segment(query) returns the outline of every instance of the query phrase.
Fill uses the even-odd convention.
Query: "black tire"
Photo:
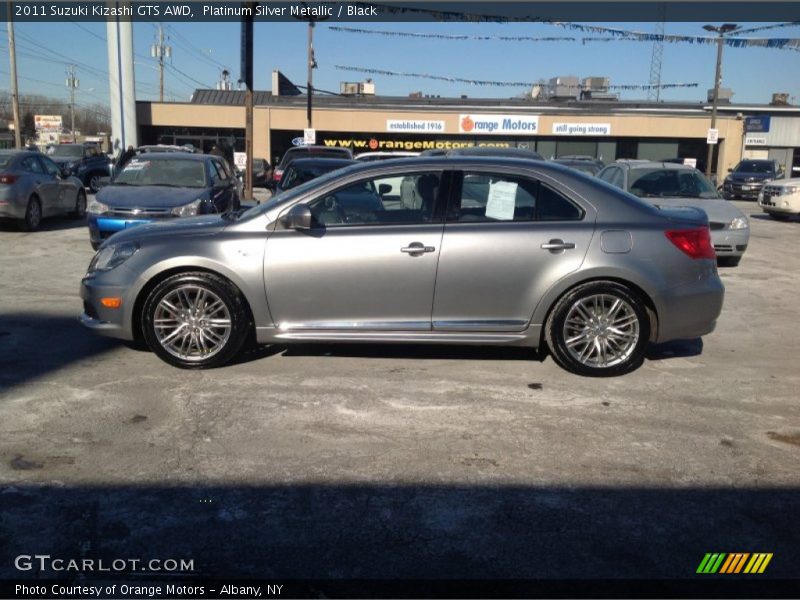
[[[99,184],[99,180],[103,175],[99,173],[92,173],[87,179],[86,185],[90,190],[91,192],[96,194],[100,190]]]
[[[717,257],[717,262],[718,266],[723,267],[736,267],[739,265],[741,258],[740,256],[733,257],[729,256]]]
[[[580,285],[563,295],[552,309],[545,325],[545,339],[555,361],[563,368],[578,375],[594,377],[607,377],[623,375],[637,369],[643,362],[651,331],[650,319],[644,302],[639,295],[624,285],[609,281],[598,281]],[[596,360],[592,360],[599,343],[606,350],[616,354],[611,361],[606,354],[600,354]],[[591,308],[583,313],[577,312],[579,304],[583,302],[593,304],[596,298],[601,300]],[[597,321],[587,319],[581,324],[582,314],[587,314]],[[575,336],[568,339],[572,342],[569,346],[567,336],[570,328]],[[609,314],[604,311],[611,311],[615,306],[619,306],[616,313]],[[599,334],[599,341],[594,341],[594,334]],[[615,329],[609,329],[612,324],[616,324]],[[621,347],[618,340],[624,341]],[[610,322],[603,322],[607,317]],[[586,358],[581,358],[587,351]],[[618,299],[621,303],[615,304]]]
[[[74,210],[70,214],[73,218],[78,219],[82,219],[86,217],[87,200],[86,195],[84,190],[79,190],[76,197],[76,201]]]
[[[145,301],[141,320],[143,336],[149,348],[167,363],[180,368],[191,369],[201,369],[218,367],[230,362],[240,351],[252,327],[249,310],[239,290],[227,280],[219,276],[203,272],[188,272],[172,276],[159,283],[151,292]],[[191,322],[191,293],[197,293],[193,300],[198,301],[200,289],[204,291],[209,301],[213,299],[212,307],[220,301],[225,308],[208,314],[209,319],[217,315],[216,321],[228,320],[230,324],[223,335],[221,327],[205,326],[205,307],[202,316],[194,315],[198,319]],[[172,301],[181,292],[188,294],[187,301],[177,306]],[[213,353],[203,357],[206,342],[216,343]],[[165,300],[182,312],[178,315],[161,303]],[[160,325],[161,331],[157,331],[156,319],[163,323],[168,321],[177,325]],[[182,352],[187,335],[193,336],[187,341],[186,352]],[[173,348],[170,344],[181,342],[181,349]],[[168,340],[179,328],[182,332]],[[200,336],[197,329],[207,332]],[[217,343],[217,337],[224,338]]]
[[[41,203],[37,196],[33,195],[29,200],[27,205],[24,219],[22,223],[23,230],[31,232],[36,231],[40,227],[42,219],[42,210]]]

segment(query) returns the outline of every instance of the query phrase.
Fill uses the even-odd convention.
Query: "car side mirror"
[[[99,177],[98,180],[97,185],[98,189],[105,187],[109,185],[111,181],[111,177],[105,176],[101,177]]]
[[[313,217],[310,208],[304,204],[298,204],[291,208],[287,214],[282,219],[282,224],[286,229],[303,230],[307,230],[311,229]]]
[[[392,191],[392,186],[389,184],[379,184],[379,189],[378,187],[379,195],[383,196],[387,194]]]
[[[69,178],[71,174],[70,174],[69,170],[65,167],[61,167],[58,174],[61,179],[65,179]]]

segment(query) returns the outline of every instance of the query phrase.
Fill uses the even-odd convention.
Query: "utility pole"
[[[18,150],[22,148],[19,109],[19,101],[16,64],[15,44],[14,29],[12,19],[12,5],[11,0],[8,0],[7,7],[8,23],[7,21],[9,53],[11,82],[12,94],[12,106],[15,134],[15,146]]]
[[[75,76],[75,65],[68,65],[67,72],[66,85],[70,91],[70,104],[71,126],[72,143],[76,143],[75,122],[75,91],[79,86],[79,81]]]
[[[308,37],[307,52],[308,56],[307,79],[307,126],[310,130],[312,127],[312,109],[313,87],[313,69],[317,67],[314,54],[313,43],[313,31],[315,24],[314,20],[308,22]]]
[[[710,25],[702,26],[706,31],[718,33],[717,44],[717,51],[715,75],[712,104],[711,122],[710,129],[716,129],[716,122],[719,92],[721,81],[721,70],[724,40],[725,34],[735,31],[739,26],[731,23],[727,23],[718,27]],[[714,150],[714,146],[719,144],[708,144],[708,149],[705,175],[710,178],[712,169],[712,163]]]
[[[253,199],[253,132],[254,128],[253,69],[253,45],[255,2],[246,2],[241,5],[250,9],[242,18],[241,25],[240,66],[241,73],[239,82],[245,85],[245,143],[246,161],[244,181],[244,198],[249,201]]]
[[[151,57],[158,59],[159,67],[159,102],[164,102],[164,59],[172,57],[172,50],[171,46],[165,44],[163,24],[159,23],[155,44],[151,45]]]

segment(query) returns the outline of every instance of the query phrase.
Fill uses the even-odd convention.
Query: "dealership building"
[[[536,101],[530,98],[490,99],[423,97],[383,97],[370,94],[338,95],[313,95],[312,120],[317,144],[352,148],[354,153],[394,150],[417,151],[478,145],[529,148],[549,158],[571,155],[591,155],[608,163],[618,159],[691,159],[704,170],[708,149],[707,142],[711,110],[711,103],[623,101],[609,98]],[[245,121],[244,91],[198,89],[189,102],[136,102],[140,144],[190,144],[206,152],[216,145],[230,154],[244,151]],[[800,108],[786,105],[738,105],[725,102],[719,106],[717,121],[718,138],[711,170],[723,174],[744,156],[777,159],[787,172],[800,176]],[[307,123],[307,97],[256,91],[254,95],[254,157],[274,161],[293,145],[302,143]]]

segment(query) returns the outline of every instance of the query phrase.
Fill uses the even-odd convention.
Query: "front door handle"
[[[553,253],[559,253],[565,250],[575,248],[575,244],[570,242],[565,242],[560,239],[552,239],[547,243],[543,243],[540,247]]]
[[[419,242],[414,242],[405,247],[401,248],[401,252],[409,254],[413,256],[418,256],[425,253],[430,253],[435,251],[435,247],[431,246],[425,246]]]

